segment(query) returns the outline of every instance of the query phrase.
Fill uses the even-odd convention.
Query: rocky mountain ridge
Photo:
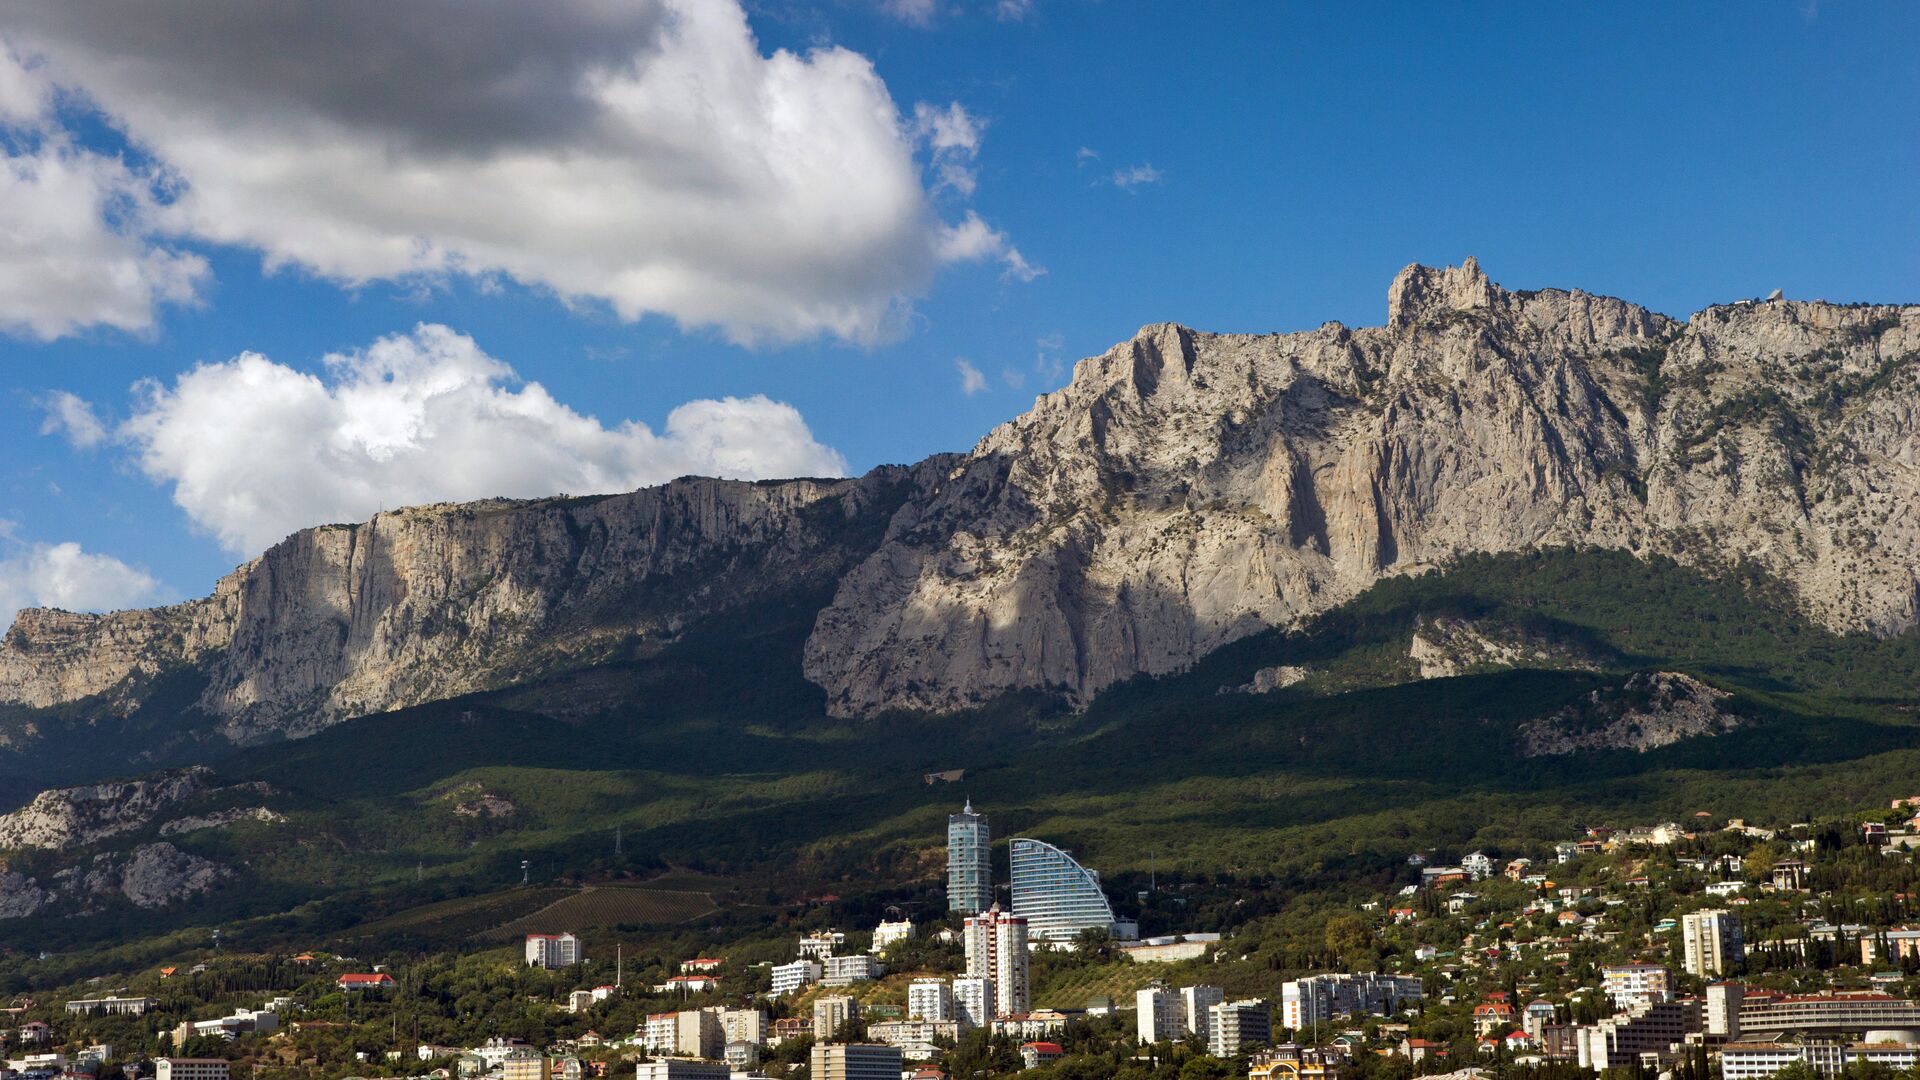
[[[784,596],[829,596],[805,645],[804,669],[837,717],[961,707],[1032,689],[1081,705],[1118,680],[1181,670],[1221,645],[1271,627],[1293,627],[1390,575],[1420,573],[1467,553],[1582,546],[1661,555],[1718,572],[1742,564],[1781,582],[1801,609],[1828,627],[1891,634],[1915,623],[1920,598],[1920,308],[1774,300],[1710,308],[1680,322],[1617,299],[1574,291],[1501,289],[1471,260],[1456,268],[1407,267],[1389,287],[1387,325],[1264,335],[1210,334],[1162,323],[1077,366],[1071,383],[987,435],[972,451],[846,480],[750,484],[691,479],[620,496],[421,507],[297,534],[226,578],[210,597],[174,607],[102,616],[26,611],[0,645],[0,703],[125,710],[148,678],[189,667],[205,678],[195,705],[233,741],[307,733],[343,718],[456,695],[667,643],[696,620]]]

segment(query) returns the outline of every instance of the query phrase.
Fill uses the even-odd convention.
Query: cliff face
[[[585,662],[633,639],[669,639],[693,619],[798,589],[825,590],[876,541],[886,520],[915,484],[914,471],[887,467],[859,479],[761,484],[692,479],[612,497],[429,506],[384,513],[364,524],[305,529],[234,572],[206,599],[167,608],[95,616],[45,611],[24,611],[0,647],[0,701],[43,707],[100,695],[101,708],[125,707],[138,693],[138,680],[184,664],[200,667],[208,682],[197,704],[239,742],[270,733],[303,734],[340,719],[507,684],[530,674]]]
[[[211,597],[175,607],[102,616],[26,611],[0,646],[0,701],[40,707],[84,700],[112,710],[138,700],[144,678],[191,665],[206,679],[197,704],[237,740],[308,732],[338,719],[502,685],[611,654],[634,640],[668,640],[694,620],[777,596],[833,594],[806,644],[804,667],[839,716],[964,706],[1016,689],[1055,692],[1078,704],[1130,675],[1176,671],[1230,640],[1327,611],[1386,575],[1420,572],[1461,554],[1578,545],[1664,555],[1713,570],[1750,563],[1786,584],[1804,610],[1831,627],[1889,633],[1914,624],[1920,601],[1920,308],[1772,301],[1711,308],[1681,323],[1623,301],[1572,291],[1509,292],[1469,262],[1456,268],[1409,267],[1391,283],[1385,327],[1226,336],[1159,324],[1077,367],[1071,384],[990,433],[972,452],[848,480],[749,484],[691,479],[616,497],[422,507],[298,534],[227,577]]]
[[[930,495],[898,514],[882,547],[846,578],[807,646],[806,668],[841,716],[894,707],[948,709],[1023,687],[1056,691],[1079,703],[1126,676],[1177,671],[1227,641],[1330,609],[1385,575],[1418,572],[1459,554],[1577,545],[1663,553],[1700,566],[1753,562],[1788,584],[1806,610],[1830,626],[1891,632],[1914,623],[1920,534],[1919,309],[1776,301],[1711,309],[1682,324],[1619,300],[1571,292],[1512,293],[1492,284],[1471,260],[1456,269],[1407,268],[1391,285],[1387,326],[1263,336],[1213,335],[1161,324],[1078,366],[1071,384],[987,436]]]

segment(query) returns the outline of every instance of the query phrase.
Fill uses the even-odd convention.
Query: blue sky
[[[1386,283],[1403,264],[1478,258],[1496,281],[1626,296],[1680,315],[1711,302],[1781,289],[1835,300],[1920,301],[1920,9],[1908,4],[1308,5],[1211,2],[759,0],[745,10],[760,57],[836,46],[869,63],[898,117],[899,147],[867,122],[871,100],[839,93],[862,84],[851,67],[830,94],[801,99],[808,154],[827,189],[884,175],[910,153],[910,192],[895,178],[787,236],[785,216],[812,213],[834,193],[803,192],[773,225],[778,299],[742,301],[713,318],[705,285],[638,303],[594,275],[623,269],[624,252],[686,244],[675,273],[725,276],[703,252],[741,239],[719,224],[675,238],[676,217],[638,223],[616,245],[513,231],[511,256],[476,276],[445,268],[397,272],[392,253],[364,255],[323,214],[281,209],[270,181],[222,192],[249,150],[205,151],[233,117],[280,131],[321,117],[337,131],[384,124],[382,67],[356,78],[372,102],[337,103],[340,86],[275,85],[257,109],[191,87],[196,60],[156,56],[145,77],[182,88],[176,113],[205,109],[200,128],[139,112],[155,84],[116,83],[98,58],[126,45],[32,1],[19,16],[0,14],[0,38],[12,43],[17,79],[50,89],[8,123],[7,83],[0,75],[0,146],[18,171],[54,146],[116,193],[95,206],[110,236],[59,232],[31,251],[0,226],[0,605],[66,602],[74,607],[193,596],[300,514],[356,513],[386,483],[389,448],[370,452],[353,484],[311,503],[297,497],[314,478],[298,469],[236,467],[259,433],[249,421],[287,436],[262,455],[298,454],[306,406],[253,417],[245,396],[188,392],[175,380],[202,364],[225,364],[244,351],[333,391],[345,377],[327,353],[364,357],[376,341],[432,323],[471,343],[406,340],[401,363],[512,366],[484,385],[507,395],[538,382],[556,406],[615,428],[629,420],[665,431],[683,403],[760,395],[798,411],[746,413],[714,438],[801,423],[812,443],[712,460],[750,463],[739,469],[839,461],[852,471],[964,447],[1062,381],[1072,360],[1104,350],[1147,322],[1176,321],[1208,330],[1291,331],[1337,319],[1357,326],[1384,320]],[[65,314],[37,318],[37,283],[56,278],[68,234],[98,241],[105,257],[185,260],[129,310],[123,292],[52,296]],[[547,135],[504,128],[457,147],[412,147],[420,132],[457,127],[472,117],[449,107],[394,126],[381,143],[457,180],[473,159],[507,146],[547,153]],[[651,456],[596,429],[558,439],[600,472],[555,463],[500,482],[538,486],[548,476],[647,476],[707,450]],[[441,492],[463,498],[489,478],[489,458],[470,444],[446,442],[391,478],[396,502]],[[578,182],[565,169],[540,182],[540,200],[621,218],[628,208],[677,198],[671,178],[630,194]],[[42,432],[59,392],[87,402],[100,427],[82,438],[71,427]],[[680,163],[670,137],[638,141],[634,175],[669,177]],[[436,206],[380,207],[382,227],[431,234]],[[336,163],[290,143],[287,175],[326,181]],[[853,328],[792,328],[828,309],[865,304]],[[915,112],[957,108],[968,119],[949,139]],[[569,104],[526,103],[534,128],[570,117]],[[856,219],[887,194],[914,206],[873,223]],[[581,56],[580,35],[551,27],[555,57]],[[956,255],[946,232],[974,220],[978,244]],[[338,206],[327,192],[287,192],[287,207]],[[463,44],[496,65],[509,39]],[[787,150],[746,147],[752,173]],[[836,228],[881,238],[837,251]],[[497,206],[478,225],[518,214],[526,199]],[[732,0],[678,0],[670,8],[731,8]]]

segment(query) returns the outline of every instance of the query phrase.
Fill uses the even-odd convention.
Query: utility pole
[[[616,988],[622,987],[623,983],[623,943],[616,943]]]
[[[614,852],[617,858],[622,855],[623,839],[623,826],[620,824],[616,824],[616,832]]]
[[[524,859],[520,862],[523,874],[522,882],[523,886],[530,884],[530,861]]]

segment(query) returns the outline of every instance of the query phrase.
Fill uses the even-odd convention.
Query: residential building
[[[1507,1028],[1512,1027],[1519,1014],[1513,1011],[1513,1006],[1504,1001],[1484,1001],[1473,1007],[1473,1034],[1483,1036],[1494,1035]]]
[[[1010,854],[1013,914],[1026,919],[1035,940],[1071,940],[1088,929],[1114,934],[1116,920],[1096,872],[1081,866],[1066,852],[1050,844],[1029,837],[1010,840]]]
[[[229,1064],[225,1059],[202,1058],[164,1057],[155,1059],[156,1080],[229,1080]]]
[[[956,1020],[952,987],[946,980],[935,978],[918,978],[911,983],[908,990],[908,1019],[942,1022]]]
[[[896,921],[883,921],[878,924],[873,934],[870,950],[877,954],[884,954],[889,947],[898,942],[910,939],[914,934],[914,924],[909,920],[903,919]]]
[[[1162,984],[1157,983],[1136,992],[1136,1025],[1138,1042],[1145,1045],[1179,1040],[1186,1035],[1186,1027],[1181,1000],[1175,991]]]
[[[1029,987],[1030,956],[1028,939],[1029,921],[1022,916],[1003,914],[996,904],[986,911],[965,920],[963,933],[968,976],[991,978],[995,993],[992,1012],[997,1016],[1028,1012],[1030,1006]]]
[[[804,959],[822,960],[835,954],[845,942],[845,934],[837,931],[825,931],[801,937],[798,948],[799,956]]]
[[[367,974],[342,974],[337,981],[338,988],[345,991],[383,990],[392,988],[395,984],[394,980],[388,975],[383,972]]]
[[[866,1036],[871,1041],[906,1048],[932,1043],[937,1039],[957,1039],[961,1031],[956,1021],[911,1020],[876,1021],[867,1025]]]
[[[1603,969],[1601,987],[1612,1001],[1616,1009],[1624,1009],[1632,1004],[1644,1001],[1670,1001],[1673,995],[1671,972],[1663,966],[1644,963],[1628,963],[1609,966]]]
[[[811,1035],[811,1017],[787,1017],[773,1020],[769,1040],[770,1045],[776,1045],[789,1040]]]
[[[731,1072],[729,1065],[724,1062],[666,1058],[637,1063],[636,1080],[730,1080]]]
[[[673,1053],[682,1056],[716,1060],[722,1058],[727,1039],[721,1020],[722,1009],[709,1008],[696,1010],[684,1010],[675,1014],[675,1036]]]
[[[962,812],[948,816],[948,878],[947,889],[948,911],[971,914],[989,909],[993,902],[991,863],[990,828],[987,815],[975,813],[969,799]]]
[[[65,1011],[70,1014],[83,1015],[143,1015],[156,1004],[155,999],[144,997],[103,997],[99,998],[69,1000],[65,1005]]]
[[[1771,881],[1775,889],[1783,891],[1801,891],[1808,887],[1810,873],[1809,868],[1805,863],[1798,860],[1783,860],[1774,864],[1771,871]]]
[[[677,1013],[668,1012],[649,1014],[645,1017],[639,1032],[643,1048],[650,1054],[671,1054],[676,1052],[677,1040]]]
[[[1224,1001],[1224,991],[1219,987],[1207,985],[1195,985],[1181,988],[1179,992],[1181,1005],[1181,1019],[1183,1026],[1183,1036],[1197,1034],[1204,1036],[1208,1029],[1208,1011],[1211,1007]]]
[[[1816,1039],[1798,1043],[1754,1042],[1728,1043],[1720,1049],[1722,1080],[1765,1080],[1790,1064],[1805,1064],[1823,1076],[1840,1076],[1852,1065],[1880,1065],[1895,1073],[1903,1072],[1920,1063],[1920,1047],[1912,1043],[1892,1042],[1854,1043]]]
[[[1476,851],[1460,859],[1460,867],[1475,881],[1484,880],[1493,876],[1495,869],[1493,859],[1482,852]]]
[[[771,994],[776,997],[799,992],[821,979],[823,967],[815,961],[803,959],[773,967]]]
[[[1698,998],[1669,1002],[1643,1002],[1612,1018],[1578,1030],[1577,1061],[1581,1068],[1602,1071],[1611,1068],[1630,1068],[1648,1061],[1670,1062],[1687,1036],[1704,1030],[1704,1007]]]
[[[900,1080],[904,1065],[904,1057],[900,1048],[883,1044],[821,1044],[813,1047],[809,1072],[810,1080]]]
[[[258,1010],[237,1009],[232,1015],[201,1021],[186,1021],[176,1026],[172,1034],[176,1048],[184,1047],[188,1040],[195,1037],[210,1036],[231,1039],[243,1034],[270,1033],[279,1029],[279,1017],[275,1011],[266,1009]]]
[[[993,980],[989,975],[970,975],[953,980],[952,991],[954,1018],[964,1029],[986,1027],[992,1023],[997,998]]]
[[[1683,938],[1683,966],[1689,974],[1709,979],[1721,977],[1736,970],[1745,959],[1739,918],[1724,909],[1710,909],[1686,914],[1680,919]]]
[[[761,1062],[762,1043],[736,1040],[727,1042],[723,1054],[723,1059],[731,1069],[741,1071],[753,1069]]]
[[[880,977],[885,971],[885,965],[870,954],[855,954],[844,956],[831,956],[826,958],[823,964],[824,973],[821,981],[826,987],[843,987],[856,982],[867,981]]]
[[[813,1036],[817,1043],[827,1043],[849,1022],[859,1017],[859,1004],[855,998],[843,995],[824,995],[815,999],[813,1006]]]
[[[737,1042],[746,1042],[759,1046],[767,1042],[767,1014],[760,1009],[726,1008],[721,1011],[720,1016],[724,1039],[730,1045]]]
[[[555,934],[530,934],[525,936],[524,951],[525,965],[551,970],[564,968],[578,963],[582,960],[578,938],[572,933]]]
[[[1065,1052],[1059,1043],[1048,1041],[1031,1041],[1023,1044],[1020,1049],[1024,1068],[1031,1069],[1057,1061]]]
[[[719,981],[711,975],[676,975],[669,978],[664,982],[653,986],[655,993],[678,993],[683,994],[718,990]]]
[[[1249,1080],[1336,1080],[1344,1057],[1331,1051],[1288,1044],[1255,1054],[1251,1060],[1248,1076]]]
[[[1270,1043],[1272,1039],[1271,1010],[1268,1002],[1259,998],[1214,1004],[1208,1010],[1207,1044],[1209,1053],[1217,1057],[1230,1058],[1249,1048]]]
[[[1387,1016],[1397,1013],[1407,1005],[1423,1000],[1423,983],[1418,977],[1368,973],[1350,974],[1336,973],[1311,976],[1289,982],[1282,987],[1282,1026],[1297,1032],[1332,1020],[1367,1014]]]

